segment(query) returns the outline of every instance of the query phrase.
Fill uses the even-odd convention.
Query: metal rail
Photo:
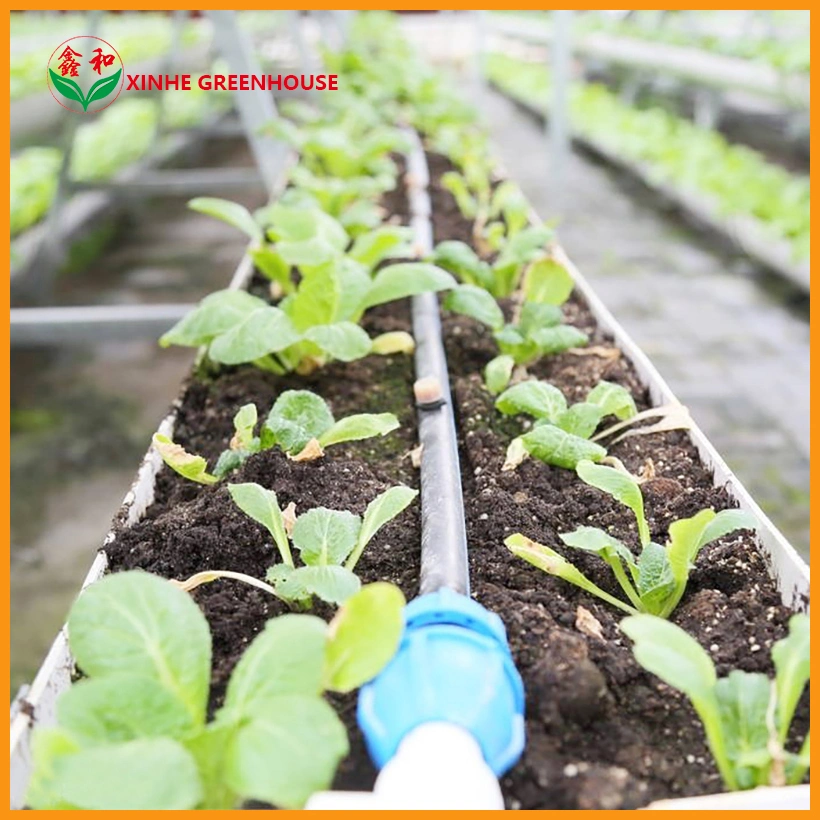
[[[10,312],[10,339],[12,346],[44,346],[98,343],[104,339],[127,340],[160,336],[195,306],[191,304],[146,304],[142,305],[117,305],[17,308],[12,308]]]

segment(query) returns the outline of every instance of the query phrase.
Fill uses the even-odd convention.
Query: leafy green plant
[[[669,618],[683,596],[690,573],[702,548],[710,542],[739,529],[753,530],[756,522],[750,515],[740,510],[730,509],[716,513],[710,509],[702,510],[692,517],[675,521],[669,527],[669,537],[665,546],[652,542],[644,511],[644,503],[639,484],[628,474],[618,469],[595,464],[591,461],[579,461],[576,470],[580,478],[586,483],[605,492],[632,511],[635,517],[642,552],[637,559],[627,545],[599,528],[584,526],[559,536],[566,546],[596,554],[609,566],[630,604],[602,590],[555,550],[532,541],[519,533],[506,538],[505,544],[511,552],[548,573],[571,583],[629,614],[646,613],[663,618]]]
[[[602,85],[578,83],[571,88],[570,101],[573,128],[581,135],[627,161],[644,165],[648,176],[702,196],[715,203],[718,214],[752,217],[760,221],[770,237],[790,243],[795,261],[808,260],[810,253],[810,181],[807,175],[794,174],[746,146],[731,143],[717,131],[703,127],[657,106],[643,109],[629,106],[614,92]],[[531,105],[546,106],[551,91],[550,78],[541,65],[501,54],[491,54],[486,63],[488,76],[511,96]]]
[[[499,250],[529,224],[529,204],[516,184],[510,181],[506,181],[493,188],[490,181],[490,170],[487,162],[472,157],[462,165],[462,172],[451,171],[441,175],[440,184],[452,194],[463,217],[473,222],[473,240],[482,257]]]
[[[492,265],[484,260],[465,242],[445,240],[436,246],[430,261],[449,271],[463,283],[483,288],[498,299],[508,297],[521,288],[523,298],[529,301],[560,305],[569,297],[573,287],[572,277],[566,269],[552,254],[549,245],[554,236],[553,230],[545,225],[521,227],[508,239],[501,234],[495,244],[500,251]]]
[[[361,177],[365,176],[395,178],[396,168],[389,156],[391,152],[405,151],[409,148],[407,137],[400,129],[383,124],[362,128],[357,119],[340,117],[331,122],[319,121],[298,125],[287,119],[279,117],[267,126],[267,130],[275,137],[289,144],[299,152],[301,163],[309,170],[317,174],[340,178]]]
[[[374,200],[385,191],[384,181],[367,176],[346,178],[326,177],[315,174],[303,166],[297,165],[290,171],[290,180],[294,187],[292,195],[286,192],[283,202],[290,196],[294,201],[298,196],[304,202],[310,202],[329,215],[337,219],[352,238],[380,226],[384,211]]]
[[[229,366],[247,363],[278,374],[294,371],[305,374],[334,360],[352,361],[373,353],[390,353],[413,350],[412,340],[407,333],[371,339],[357,323],[367,308],[427,291],[444,290],[456,285],[449,274],[433,265],[422,263],[398,263],[382,268],[372,279],[358,266],[331,263],[315,269],[302,279],[296,291],[276,307],[249,293],[227,289],[212,293],[160,339],[160,345],[206,346],[209,359]]]
[[[773,681],[763,674],[734,670],[727,677],[717,678],[714,664],[706,651],[687,633],[673,624],[650,615],[641,615],[625,618],[619,627],[634,641],[634,657],[645,669],[688,697],[703,724],[709,746],[725,785],[730,790],[749,789],[759,786],[778,786],[801,783],[810,764],[810,742],[808,732],[799,753],[786,751],[790,727],[799,701],[810,675],[810,623],[807,614],[795,614],[789,621],[789,635],[773,644],[772,654],[776,675]]]
[[[478,286],[467,284],[454,287],[442,302],[446,309],[478,319],[494,331],[494,338],[500,350],[500,356],[492,360],[485,371],[485,381],[491,392],[497,393],[503,390],[509,382],[515,365],[530,365],[545,356],[553,355],[588,343],[588,337],[584,332],[571,325],[563,324],[563,313],[558,305],[532,301],[525,302],[521,308],[517,320],[506,323],[501,309],[489,292]]]
[[[56,193],[61,162],[61,151],[55,148],[28,148],[10,159],[10,232],[13,237],[39,221],[48,211]]]
[[[599,461],[607,454],[605,448],[589,440],[605,416],[612,415],[621,420],[633,418],[637,412],[632,396],[623,386],[602,380],[589,391],[586,400],[569,406],[562,392],[556,387],[546,382],[533,379],[521,382],[508,388],[496,398],[495,406],[504,415],[526,414],[536,420],[530,431],[514,439],[510,445],[503,469],[514,469],[528,454],[555,466],[572,469],[583,459]]]
[[[365,548],[381,527],[401,513],[418,495],[417,491],[402,485],[391,487],[370,502],[363,517],[344,511],[333,510],[322,507],[312,509],[297,517],[292,506],[282,512],[275,493],[254,483],[228,484],[230,495],[241,510],[268,530],[282,560],[270,568],[266,579],[272,586],[245,574],[230,571],[212,570],[200,572],[179,583],[186,591],[224,577],[230,578],[264,590],[299,608],[309,607],[314,595],[329,603],[340,604],[356,593],[361,586],[354,570]],[[303,566],[296,567],[291,546],[299,552]]]
[[[32,809],[232,809],[251,799],[290,809],[300,808],[314,791],[329,787],[338,764],[349,748],[344,726],[321,694],[325,691],[348,692],[375,676],[396,651],[403,626],[403,595],[396,587],[382,582],[362,588],[328,625],[316,616],[291,614],[273,618],[250,644],[232,674],[223,703],[210,722],[207,717],[211,664],[211,637],[206,619],[187,594],[161,578],[139,571],[114,574],[89,587],[72,607],[68,623],[70,649],[84,676],[57,701],[57,726],[36,728],[32,738],[34,768],[26,800]]]
[[[255,434],[258,418],[258,409],[253,403],[242,406],[234,417],[234,434],[229,447],[220,456],[211,474],[207,470],[207,463],[204,458],[192,455],[162,434],[155,434],[153,441],[155,447],[169,467],[184,477],[202,484],[212,484],[240,466],[253,454],[276,447],[281,448],[294,461],[312,460],[323,456],[325,448],[341,443],[383,436],[398,428],[399,423],[394,413],[356,414],[336,420],[325,400],[310,390],[287,390],[278,397],[262,426],[259,435]]]
[[[411,229],[398,226],[384,225],[359,234],[348,251],[350,237],[342,224],[318,206],[312,198],[294,191],[281,200],[252,214],[243,206],[228,200],[209,197],[194,198],[189,204],[192,209],[219,219],[244,232],[253,243],[249,253],[260,272],[276,284],[282,294],[292,294],[298,288],[290,272],[295,268],[304,276],[330,264],[360,281],[389,256],[397,257],[410,255]]]

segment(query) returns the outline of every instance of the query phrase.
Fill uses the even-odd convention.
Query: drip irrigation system
[[[517,761],[524,748],[524,689],[510,652],[501,619],[470,598],[466,531],[455,422],[436,294],[426,293],[413,297],[412,313],[415,342],[416,396],[421,454],[420,474],[422,519],[420,595],[407,606],[405,632],[396,656],[377,677],[360,691],[357,717],[373,762],[381,769],[372,793],[328,792],[315,795],[306,806],[312,809],[504,809],[504,801],[497,779]],[[431,206],[428,191],[429,174],[419,136],[412,131],[406,180],[416,252],[424,258],[432,252]]]

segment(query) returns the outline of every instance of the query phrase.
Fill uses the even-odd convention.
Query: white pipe
[[[443,809],[494,810],[504,809],[503,797],[496,777],[484,760],[480,746],[468,731],[451,723],[432,722],[420,726],[408,734],[400,744],[396,753],[380,772],[372,792],[356,792],[330,791],[313,794],[305,808],[313,810],[420,810]]]

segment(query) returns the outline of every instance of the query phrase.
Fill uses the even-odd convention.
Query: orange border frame
[[[0,648],[8,668],[9,662],[9,589],[3,589],[4,604],[2,616],[2,644]],[[2,410],[5,423],[8,430],[10,391],[10,368],[6,357],[4,361],[5,372],[3,382],[3,387],[6,398]],[[30,5],[26,4],[25,11],[53,10],[62,10],[58,4],[52,3],[37,3]],[[575,817],[587,815],[591,817],[606,814],[614,816],[622,813],[617,811],[594,812],[590,811],[567,811],[562,813]],[[177,9],[194,10],[190,7],[178,5],[170,9],[166,6],[153,3],[145,3],[140,6],[140,10],[173,10]],[[7,493],[2,500],[2,519],[8,533],[10,525],[10,519],[9,498]],[[410,10],[438,10],[433,4],[406,4],[403,9]],[[197,9],[217,9],[224,8],[225,3],[214,2],[198,4]],[[812,326],[810,332],[810,341],[812,352],[817,345],[819,332],[816,327]],[[9,352],[9,326],[3,326],[2,342],[5,350]],[[812,362],[811,373],[811,385],[812,389],[820,378],[818,369]],[[813,486],[820,475],[820,469],[812,464],[810,471],[810,479]],[[108,4],[93,2],[84,4],[83,10],[105,8]],[[0,24],[5,34],[9,34],[9,18],[4,14]],[[252,4],[241,9],[260,9],[275,10],[264,4]],[[816,422],[820,423],[820,413],[815,413],[813,407],[810,416],[812,425]],[[389,8],[389,4],[369,4],[365,9],[376,9]],[[10,94],[8,86],[3,85],[3,94],[6,101],[10,106]],[[522,8],[541,9],[539,4],[518,4]],[[5,459],[8,464],[10,443],[7,439],[5,444]],[[810,123],[814,131],[820,124],[813,115]],[[7,126],[5,140],[10,152],[10,131]],[[10,219],[10,208],[3,209],[7,225]],[[465,812],[471,817],[481,814],[489,814],[493,812]],[[812,492],[810,506],[813,511],[816,493]],[[812,628],[816,627],[819,616],[812,616]],[[820,666],[820,660],[815,657],[815,661],[812,666],[812,673],[816,666]],[[756,8],[745,5],[731,6],[739,9]],[[20,9],[10,6],[5,8],[4,12],[14,11]],[[460,4],[453,4],[450,8],[469,8]],[[317,4],[317,8],[324,9],[335,8],[329,6]],[[817,220],[812,220],[812,234],[815,225],[820,221],[819,216]],[[812,153],[816,141],[813,134],[811,140]],[[112,10],[135,10],[127,7],[120,7]],[[453,816],[453,812],[442,813],[443,817]],[[10,297],[6,291],[4,298],[7,303]],[[815,187],[812,183],[812,196],[816,194]],[[8,127],[9,113],[4,117]],[[587,10],[587,7],[574,7],[579,10]],[[242,811],[241,816],[247,816],[247,812]],[[812,92],[811,102],[814,102],[814,93]],[[388,812],[372,812],[376,815]],[[4,107],[3,111],[9,111],[9,107]],[[68,812],[68,814],[76,814],[81,812]],[[113,812],[103,812],[97,814],[115,813]],[[79,11],[73,8],[65,10]],[[277,816],[281,816],[284,812],[279,812]],[[12,692],[8,698],[11,702]],[[7,554],[11,547],[7,547]],[[4,175],[7,181],[9,176]],[[554,814],[559,812],[550,812]]]

